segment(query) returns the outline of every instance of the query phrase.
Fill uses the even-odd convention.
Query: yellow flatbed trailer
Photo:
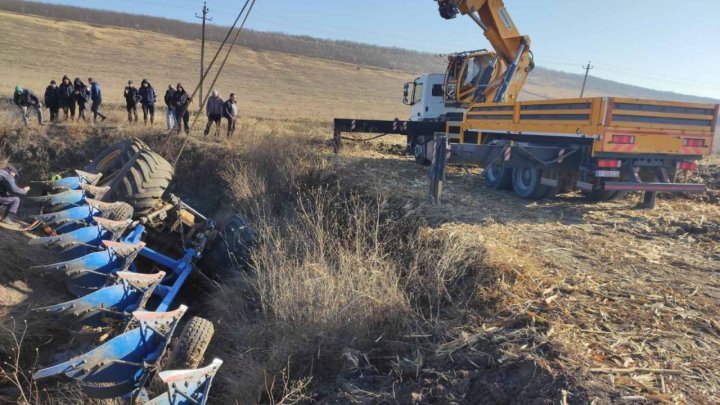
[[[578,188],[592,200],[612,200],[632,191],[645,191],[644,205],[653,207],[658,192],[705,192],[704,184],[675,183],[678,172],[697,170],[697,161],[711,154],[720,105],[606,97],[528,101],[512,103],[482,103],[469,105],[462,123],[448,124],[445,134],[437,134],[419,153],[432,163],[431,178],[436,183],[443,180],[445,164],[475,165],[485,167],[485,176],[488,184],[499,189],[512,188],[523,198],[537,199]],[[439,199],[441,188],[434,184],[431,192],[434,198]],[[458,143],[448,144],[448,139],[459,139]]]

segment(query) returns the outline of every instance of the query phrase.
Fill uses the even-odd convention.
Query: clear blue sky
[[[582,73],[582,66],[590,60],[595,67],[591,75],[651,88],[720,99],[720,0],[504,0],[521,33],[531,35],[536,61],[540,66],[570,72]],[[257,0],[256,7],[248,22],[248,28],[335,39],[340,39],[440,53],[483,48],[489,46],[479,29],[467,16],[446,22],[437,15],[435,2],[427,0]],[[193,15],[202,8],[202,0],[43,0],[48,2],[159,16],[187,21],[198,21]],[[244,0],[207,0],[215,24],[230,25]]]

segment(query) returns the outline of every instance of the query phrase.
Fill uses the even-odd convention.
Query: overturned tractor
[[[76,171],[76,176],[44,182],[48,193],[38,198],[43,204],[42,214],[36,216],[48,236],[30,241],[57,249],[65,261],[36,268],[36,270],[62,278],[76,299],[41,309],[55,316],[72,319],[79,329],[103,343],[86,353],[35,373],[34,379],[63,375],[77,380],[85,393],[92,398],[122,397],[143,403],[160,404],[205,404],[212,380],[222,362],[216,359],[204,368],[200,368],[207,347],[213,335],[213,324],[198,316],[183,322],[188,307],[173,303],[194,268],[194,263],[215,240],[220,238],[213,222],[166,191],[174,173],[172,165],[139,140],[133,139],[122,142],[106,150],[84,169]],[[245,253],[252,241],[237,241],[239,250]],[[163,384],[168,386],[164,393],[158,395]]]

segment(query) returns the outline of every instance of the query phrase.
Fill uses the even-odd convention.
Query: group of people
[[[78,77],[72,83],[66,74],[59,85],[54,79],[46,89],[43,102],[32,90],[17,85],[14,94],[14,103],[21,108],[23,123],[28,126],[30,110],[35,108],[40,125],[44,125],[43,114],[43,103],[50,110],[50,122],[59,122],[61,109],[63,111],[65,120],[74,120],[77,109],[79,119],[86,120],[85,112],[87,104],[90,103],[94,122],[99,118],[104,121],[106,117],[100,110],[102,102],[102,92],[99,83],[91,78],[88,79],[89,87]],[[139,103],[142,108],[144,123],[154,124],[157,94],[154,88],[147,79],[142,79],[139,89],[135,86],[133,80],[129,80],[123,94],[129,123],[136,123],[138,119],[137,107]],[[231,93],[227,101],[222,99],[217,90],[213,90],[206,103],[206,113],[208,120],[204,134],[208,135],[213,124],[216,124],[216,136],[220,135],[222,118],[227,119],[227,137],[234,135],[238,113],[235,94]],[[183,126],[185,133],[189,134],[189,107],[193,101],[180,82],[174,87],[169,84],[164,96],[164,101],[167,108],[166,122],[168,130],[175,129],[180,132]]]
[[[14,103],[21,108],[23,121],[26,126],[29,122],[29,113],[31,109],[36,109],[39,124],[44,125],[43,112],[43,104],[50,110],[50,122],[59,122],[59,112],[62,108],[66,120],[75,118],[75,114],[77,109],[79,119],[86,119],[85,111],[88,103],[90,103],[94,121],[97,121],[98,117],[103,121],[107,118],[100,110],[102,102],[102,91],[99,83],[91,78],[88,78],[89,87],[78,77],[72,82],[66,74],[59,85],[53,79],[45,90],[44,97],[42,101],[31,89],[23,88],[21,84],[16,86],[13,98]]]

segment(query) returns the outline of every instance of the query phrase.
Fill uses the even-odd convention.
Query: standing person
[[[187,94],[181,83],[178,83],[173,97],[173,100],[177,130],[180,134],[181,126],[181,120],[184,125],[185,133],[190,134],[189,123],[189,105],[193,102],[189,94]]]
[[[58,122],[59,120],[60,96],[59,89],[55,80],[51,80],[50,85],[46,88],[44,96],[44,101],[45,105],[50,111],[50,122]]]
[[[78,118],[83,120],[87,120],[85,114],[86,105],[90,98],[90,93],[87,87],[81,80],[79,77],[76,77],[73,84],[73,92],[74,98],[78,108]]]
[[[175,91],[172,85],[168,85],[168,88],[164,96],[164,100],[167,109],[166,116],[167,129],[170,130],[176,125],[174,107],[173,102],[173,98]]]
[[[227,119],[228,123],[227,128],[227,137],[230,138],[234,133],[236,127],[236,123],[238,112],[236,103],[235,94],[231,93],[228,100],[223,104],[223,116]]]
[[[27,126],[29,122],[28,116],[29,108],[35,108],[37,111],[38,121],[40,125],[44,125],[42,113],[42,104],[36,94],[32,91],[28,89],[23,89],[22,85],[17,85],[14,94],[13,101],[21,110],[23,123]]]
[[[138,89],[134,85],[133,80],[129,80],[128,84],[125,88],[124,93],[124,97],[126,101],[126,108],[128,115],[128,122],[131,123],[133,122],[133,115],[136,123],[138,119],[137,108],[137,102],[139,101],[140,97],[138,93]]]
[[[102,102],[102,93],[101,88],[99,83],[92,78],[88,78],[88,81],[91,85],[91,99],[92,101],[91,110],[93,113],[93,121],[96,122],[99,115],[100,119],[101,117],[101,122],[106,120],[107,117],[100,111],[100,109]]]
[[[4,206],[7,207],[0,220],[3,223],[10,225],[16,225],[15,221],[20,204],[20,198],[15,195],[25,195],[29,192],[30,187],[21,188],[16,185],[16,178],[19,172],[11,165],[9,165],[1,170],[0,171],[0,206]]]
[[[62,77],[62,81],[58,88],[59,96],[59,100],[60,106],[63,110],[65,120],[71,119],[74,120],[75,112],[75,105],[76,103],[74,95],[74,88],[68,76],[66,75]]]
[[[212,124],[215,123],[216,125],[216,136],[220,136],[220,131],[221,121],[223,113],[223,105],[224,101],[219,95],[218,90],[212,90],[211,96],[208,98],[206,106],[206,113],[208,120],[204,133],[205,137],[209,134]]]
[[[151,126],[154,122],[155,102],[157,101],[156,92],[147,79],[143,79],[141,83],[141,87],[139,93],[141,97],[141,101],[143,112],[144,122],[146,126],[147,124],[149,115]]]

